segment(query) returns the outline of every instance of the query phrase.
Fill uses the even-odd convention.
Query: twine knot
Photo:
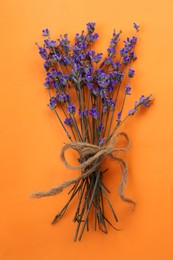
[[[58,186],[53,188],[48,191],[44,192],[36,192],[31,195],[32,198],[39,198],[47,196],[52,196],[57,194],[61,192],[66,188],[71,185],[78,182],[82,179],[89,177],[92,173],[96,172],[101,165],[104,158],[110,156],[114,160],[118,161],[120,163],[122,170],[122,179],[121,183],[119,187],[119,194],[121,199],[126,202],[131,203],[134,205],[136,204],[133,201],[125,196],[123,191],[127,180],[128,172],[126,161],[113,153],[121,151],[126,152],[130,146],[130,142],[128,136],[125,132],[121,132],[114,135],[109,142],[108,146],[100,146],[88,143],[82,142],[73,142],[65,144],[61,151],[60,155],[61,161],[65,164],[66,168],[73,170],[81,170],[81,175],[75,178],[70,179]],[[72,149],[78,152],[79,156],[80,165],[76,166],[73,166],[68,163],[65,157],[65,150]],[[118,136],[123,136],[127,142],[127,146],[123,147],[116,147],[115,144]]]

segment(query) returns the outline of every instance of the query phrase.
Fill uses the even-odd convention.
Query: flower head
[[[54,110],[56,108],[57,104],[57,99],[55,97],[51,97],[51,98],[48,105],[50,108],[50,109]]]
[[[47,37],[50,36],[50,33],[47,27],[46,29],[42,30],[42,35],[43,37]]]
[[[128,71],[128,77],[132,78],[135,74],[135,71],[134,70],[130,68]]]
[[[104,129],[104,125],[101,123],[98,128],[99,133],[101,133]]]
[[[101,60],[103,54],[101,53],[96,54],[93,58],[92,56],[91,60],[94,62],[97,63]]]
[[[70,114],[75,114],[76,108],[74,104],[72,103],[68,103],[67,106],[67,112]]]
[[[93,108],[91,109],[90,110],[90,114],[94,119],[98,119],[99,118],[99,114],[96,109],[97,108]]]
[[[87,23],[87,30],[88,34],[92,34],[94,32],[96,23],[94,22],[91,22]]]
[[[94,34],[89,34],[87,37],[87,38],[90,44],[91,43],[92,43],[98,39],[99,35],[96,33]]]
[[[120,110],[117,114],[117,121],[120,122],[121,120],[121,116],[122,112]]]
[[[51,49],[56,47],[57,44],[56,41],[52,40],[45,39],[44,42],[47,49]]]
[[[140,26],[138,25],[134,22],[134,25],[133,23],[135,30],[136,28],[137,33],[139,30]]]
[[[104,138],[100,138],[99,141],[99,146],[102,146],[104,143]]]
[[[131,87],[130,86],[126,86],[125,89],[125,93],[128,95],[132,94],[130,93],[131,89]]]
[[[73,126],[73,120],[70,118],[66,118],[64,122],[65,124],[69,126]]]

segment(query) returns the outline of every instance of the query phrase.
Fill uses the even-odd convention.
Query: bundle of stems
[[[124,160],[112,154],[119,151],[127,151],[126,147],[118,148],[113,148],[118,135],[124,136],[129,145],[129,140],[127,134],[123,133],[117,134],[118,128],[130,117],[136,113],[140,106],[149,106],[152,100],[151,95],[147,96],[142,95],[139,100],[134,103],[134,107],[124,114],[125,101],[130,94],[132,89],[130,83],[131,78],[136,74],[132,67],[133,63],[137,58],[135,51],[139,26],[134,22],[135,35],[124,40],[123,48],[117,48],[120,39],[121,31],[118,33],[114,30],[109,46],[107,50],[107,55],[103,58],[103,53],[96,53],[94,46],[95,42],[99,36],[95,31],[95,22],[88,22],[86,32],[77,33],[73,44],[71,45],[67,34],[61,35],[57,41],[52,40],[48,29],[43,30],[44,42],[43,48],[37,43],[40,55],[44,60],[44,67],[46,71],[46,78],[44,86],[48,91],[50,99],[48,106],[54,111],[71,144],[62,151],[61,155],[66,166],[71,169],[81,169],[81,176],[49,191],[44,193],[35,193],[31,197],[40,197],[54,195],[60,192],[69,185],[73,185],[69,193],[69,199],[63,208],[55,217],[51,223],[54,223],[61,219],[73,199],[77,197],[78,201],[73,221],[77,223],[74,240],[81,240],[83,233],[85,229],[89,230],[90,216],[94,217],[94,230],[98,228],[107,234],[107,224],[116,229],[114,225],[108,219],[105,212],[105,202],[107,202],[110,208],[116,223],[118,218],[110,201],[109,196],[110,191],[106,186],[103,179],[108,169],[103,169],[103,160],[106,156],[110,156],[121,164],[123,175],[122,181],[119,191],[121,199],[134,205],[133,201],[125,197],[123,191],[127,177],[127,166]],[[69,148],[76,150],[79,154],[78,162],[82,166],[70,167],[65,158],[64,153]]]

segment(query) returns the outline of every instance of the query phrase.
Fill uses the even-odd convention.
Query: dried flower
[[[44,61],[44,67],[46,71],[46,77],[44,86],[48,91],[50,98],[48,106],[54,111],[70,143],[65,144],[61,152],[61,157],[66,166],[71,169],[81,169],[81,175],[74,179],[67,181],[61,185],[47,192],[41,193],[35,193],[33,197],[38,197],[54,195],[60,192],[67,186],[74,185],[69,193],[70,198],[61,211],[55,217],[52,224],[61,219],[74,197],[78,196],[78,205],[74,217],[77,227],[74,240],[81,239],[86,226],[89,230],[89,217],[93,207],[95,211],[95,228],[99,227],[103,232],[107,233],[107,224],[113,226],[106,216],[106,210],[104,210],[104,203],[108,203],[116,222],[118,221],[116,214],[108,196],[108,189],[104,182],[105,172],[102,168],[102,162],[105,157],[109,156],[121,164],[122,168],[123,178],[119,190],[119,194],[122,200],[134,205],[133,201],[125,196],[123,190],[126,182],[127,168],[124,159],[112,154],[120,149],[113,143],[118,136],[124,136],[129,143],[128,135],[123,132],[117,133],[117,131],[124,121],[136,113],[140,106],[149,107],[152,100],[151,95],[147,96],[141,95],[138,101],[135,101],[134,106],[126,114],[124,109],[126,102],[127,95],[131,95],[131,79],[135,74],[132,64],[137,58],[135,51],[135,46],[137,42],[137,34],[139,31],[139,25],[133,24],[136,33],[135,36],[128,37],[124,40],[122,49],[118,49],[118,43],[120,40],[121,30],[118,34],[114,29],[105,57],[102,53],[96,53],[92,46],[99,36],[95,31],[96,22],[89,22],[86,26],[86,32],[76,33],[74,41],[72,45],[67,34],[61,35],[57,41],[51,39],[48,27],[42,31],[44,39],[43,47],[37,44],[39,53]],[[80,166],[73,167],[69,165],[65,158],[64,151],[70,148],[76,150],[79,154],[79,160]],[[121,150],[126,150],[123,146]]]
[[[70,118],[66,118],[64,122],[65,124],[69,126],[73,126],[73,120]]]

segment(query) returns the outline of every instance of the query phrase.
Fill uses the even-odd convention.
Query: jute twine
[[[121,199],[126,202],[131,203],[135,206],[135,203],[124,195],[124,189],[126,184],[128,173],[128,168],[125,160],[114,154],[120,151],[127,152],[130,145],[130,142],[128,136],[125,132],[121,132],[114,135],[111,139],[108,145],[103,147],[83,142],[73,142],[65,144],[60,153],[60,157],[62,161],[68,169],[73,170],[81,170],[81,175],[75,178],[72,178],[64,182],[60,185],[53,188],[47,191],[40,192],[36,192],[30,195],[33,198],[38,198],[57,195],[59,193],[69,186],[78,182],[82,179],[84,179],[91,175],[93,172],[97,172],[98,167],[100,167],[104,158],[108,156],[117,161],[121,165],[122,171],[122,178],[121,183],[118,190]],[[65,151],[69,149],[76,150],[79,154],[80,158],[88,158],[83,161],[79,166],[71,166],[67,161],[65,157]],[[124,136],[127,142],[127,146],[123,147],[114,147],[116,140],[118,136]]]

